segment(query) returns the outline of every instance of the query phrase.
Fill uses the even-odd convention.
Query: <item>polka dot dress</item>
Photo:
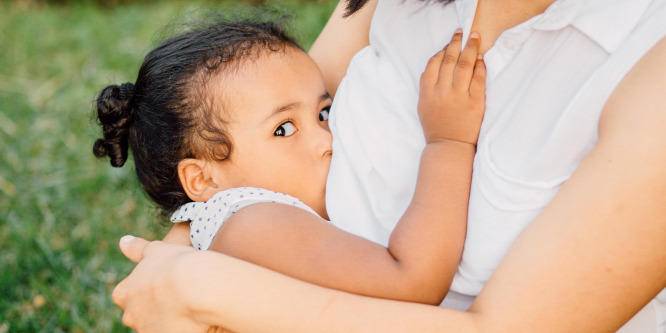
[[[317,215],[314,211],[300,200],[286,194],[253,187],[244,187],[242,188],[234,188],[223,191],[216,194],[207,202],[191,202],[181,206],[177,211],[173,213],[170,220],[174,223],[190,222],[191,234],[191,241],[194,248],[201,250],[207,250],[211,244],[218,231],[222,226],[230,217],[241,209],[250,205],[258,203],[265,203],[269,202],[290,205],[301,208]]]

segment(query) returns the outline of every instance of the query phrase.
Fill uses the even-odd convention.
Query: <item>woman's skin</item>
[[[488,1],[480,0],[477,5],[475,17],[472,26],[471,30],[479,32],[484,37],[479,52],[484,53],[490,49],[502,32],[515,26],[535,16],[544,12],[555,0],[514,0]]]
[[[335,96],[338,86],[345,74],[348,66],[353,56],[364,47],[369,45],[369,31],[372,18],[378,0],[367,0],[366,4],[350,17],[346,18],[343,17],[346,11],[346,1],[342,0],[337,5],[331,17],[325,26],[309,51],[310,56],[318,65],[324,77],[326,87],[331,97]]]
[[[663,39],[637,63],[616,89],[603,109],[599,125],[599,141],[552,201],[514,243],[468,312],[459,312],[430,306],[369,298],[317,287],[220,254],[195,251],[187,247],[137,239],[121,244],[121,249],[132,260],[141,262],[130,276],[117,287],[113,294],[115,303],[125,310],[124,322],[142,332],[162,332],[203,329],[209,325],[220,325],[239,332],[406,332],[611,332],[619,328],[666,286],[666,246],[666,132],[662,129],[666,120],[666,61],[666,39]],[[490,47],[501,31],[543,11],[553,1],[480,0],[475,25]],[[320,43],[334,49],[335,43]],[[486,17],[483,26],[477,20]],[[639,108],[642,116],[635,116]]]
[[[365,46],[369,45],[368,34],[372,17],[378,0],[368,0],[366,4],[349,18],[344,18],[346,2],[341,0],[326,25],[309,51],[309,54],[319,66],[324,76],[327,89],[333,98],[340,82],[344,76],[352,57]],[[478,51],[483,55],[493,45],[502,32],[527,20],[541,13],[552,4],[555,0],[505,0],[485,1],[481,0],[478,4],[471,31],[477,31],[483,37]]]

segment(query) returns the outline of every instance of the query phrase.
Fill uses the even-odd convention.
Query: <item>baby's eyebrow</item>
[[[294,108],[299,105],[303,103],[300,102],[292,102],[294,103],[290,103],[283,105],[282,105],[274,109],[264,121],[266,121],[278,114],[284,112],[294,109]]]
[[[274,109],[264,121],[266,121],[278,114],[284,112],[288,111],[293,109],[299,105],[303,103],[299,102],[292,102],[294,103],[290,103],[282,105]],[[320,103],[324,101],[329,100],[331,99],[330,95],[328,92],[324,92],[319,98]]]

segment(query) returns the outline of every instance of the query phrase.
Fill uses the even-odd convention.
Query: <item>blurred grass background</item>
[[[130,233],[152,239],[161,237],[168,228],[158,220],[156,211],[138,187],[131,162],[119,169],[110,167],[108,160],[97,160],[91,153],[92,142],[102,133],[91,117],[93,99],[98,91],[107,84],[134,81],[143,56],[156,44],[159,28],[183,14],[200,7],[229,8],[232,4],[179,1],[161,1],[139,2],[106,0],[102,1],[0,1],[0,332],[128,332],[121,322],[121,312],[110,300],[111,289],[135,266],[121,255],[116,245],[122,235]],[[293,15],[293,33],[308,49],[336,5],[336,1],[277,0],[269,4],[281,7]]]

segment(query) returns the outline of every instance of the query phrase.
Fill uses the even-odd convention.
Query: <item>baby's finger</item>
[[[437,83],[439,73],[442,62],[446,48],[438,52],[433,56],[429,60],[424,71],[421,76],[421,85],[426,84],[433,85]]]
[[[476,32],[472,32],[463,51],[459,59],[453,75],[453,87],[461,91],[467,91],[470,87],[471,80],[474,72],[474,68],[476,63],[480,44],[480,35]]]
[[[474,72],[471,81],[469,89],[470,95],[473,99],[481,99],[485,98],[486,86],[486,77],[487,73],[484,60],[482,55],[478,55],[476,60],[476,64],[474,68]]]
[[[445,51],[440,70],[439,75],[438,84],[444,83],[445,84],[452,84],[452,80],[456,65],[457,65],[460,55],[462,40],[462,29],[457,29],[453,36],[451,41],[448,45]]]

